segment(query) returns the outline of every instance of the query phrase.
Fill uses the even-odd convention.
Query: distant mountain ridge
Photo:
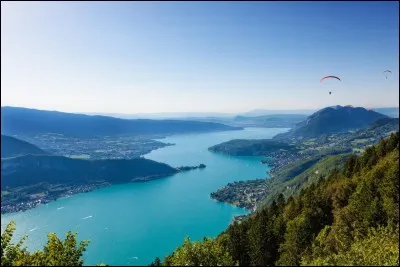
[[[115,113],[88,112],[86,113],[79,112],[78,114],[95,115],[107,116],[112,117],[124,119],[146,119],[159,120],[170,119],[189,120],[200,117],[202,118],[207,117],[215,117],[222,118],[231,117],[235,114],[224,113],[202,112],[175,112],[153,113],[137,113],[133,114]]]
[[[390,117],[397,118],[399,118],[399,107],[390,107],[386,108],[380,108],[372,109],[375,111]]]
[[[12,157],[21,156],[29,154],[46,155],[51,154],[47,152],[32,144],[27,142],[10,136],[2,135],[1,136],[1,158],[8,157]]]
[[[212,122],[186,121],[178,120],[149,120],[145,119],[131,120],[102,116],[90,116],[88,115],[31,109],[15,107],[1,107],[1,128],[2,134],[12,135],[17,134],[57,133],[66,135],[77,136],[110,135],[121,135],[125,134],[136,135],[169,134],[216,131],[235,130],[242,129],[239,127],[234,127]]]
[[[363,128],[382,118],[389,118],[387,116],[377,112],[360,107],[344,106],[336,105],[338,106],[329,107],[322,109],[312,114],[304,121],[299,123],[290,131],[286,133],[280,134],[274,137],[275,139],[290,138],[310,138],[317,137],[322,134],[327,134],[338,133]]]
[[[397,126],[397,130],[398,132],[399,122],[399,118],[391,118],[385,117],[383,118],[378,120],[373,123],[372,123],[368,129],[375,129],[382,126],[388,126],[386,125],[393,126]]]
[[[302,114],[271,114],[273,115],[268,115],[252,117],[245,116],[225,117],[201,117],[183,118],[185,119],[189,119],[197,121],[212,122],[224,124],[229,126],[238,127],[254,127],[277,128],[291,128],[297,123],[302,121],[308,117]]]
[[[240,115],[242,116],[253,117],[261,116],[279,114],[296,114],[309,115],[316,111],[316,109],[306,109],[286,110],[272,110],[260,109],[256,109],[250,111],[239,114]]]
[[[250,116],[248,117],[261,116],[277,114],[295,114],[310,115],[315,112],[319,110],[317,109],[310,109],[288,110],[271,110],[258,109],[247,112],[241,113],[238,115],[243,116]],[[383,107],[379,108],[373,108],[373,110],[379,113],[386,115],[390,117],[399,117],[399,107]]]
[[[222,119],[228,119],[232,118],[236,116],[253,117],[265,116],[270,115],[283,114],[287,115],[294,114],[309,115],[316,111],[315,109],[295,110],[269,110],[257,109],[247,112],[228,113],[208,112],[175,112],[153,113],[140,113],[130,114],[116,113],[86,112],[87,113],[81,112],[77,114],[97,115],[108,116],[117,118],[130,119],[152,119],[156,120],[165,119],[182,119],[186,120],[199,119],[209,118]]]
[[[228,125],[236,126],[249,127],[256,127],[285,128],[292,128],[298,123],[302,121],[308,117],[303,114],[270,114],[272,115],[267,115],[251,117],[243,116],[237,116],[233,118],[233,123]]]
[[[126,119],[153,119],[157,120],[164,119],[172,119],[195,120],[204,119],[211,118],[216,120],[219,119],[230,119],[237,116],[250,117],[256,117],[274,115],[289,115],[294,114],[307,116],[317,111],[317,109],[309,109],[287,110],[272,110],[256,109],[247,112],[231,113],[203,112],[175,112],[153,113],[139,113],[133,114],[111,113],[103,113],[97,112],[87,113],[79,112],[79,114],[95,115],[99,115],[112,117]],[[391,117],[399,117],[399,107],[385,107],[383,108],[378,108],[372,109],[375,111]]]

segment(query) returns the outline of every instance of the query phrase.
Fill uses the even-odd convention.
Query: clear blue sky
[[[255,109],[307,109],[339,104],[370,107],[398,106],[399,92],[399,11],[399,2],[175,2],[56,2],[22,3],[1,1],[1,105],[17,106],[74,112],[144,113],[157,112],[240,112]],[[342,78],[342,83],[336,80],[318,81],[324,75],[336,75]],[[393,74],[386,79],[382,72],[389,68]]]

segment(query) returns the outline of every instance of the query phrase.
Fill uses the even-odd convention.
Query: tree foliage
[[[191,243],[187,238],[183,246],[179,248],[161,264],[166,265],[208,265],[212,263],[218,265],[235,262],[242,266],[299,265],[399,265],[399,257],[399,131],[378,144],[367,148],[361,156],[351,155],[341,170],[334,169],[325,179],[320,179],[286,200],[281,195],[271,204],[244,221],[231,224],[226,231],[214,240],[208,240],[203,243]],[[219,249],[208,249],[214,246]]]
[[[15,224],[12,220],[7,226],[1,236],[1,265],[4,266],[82,266],[84,262],[82,258],[83,253],[84,253],[90,241],[82,241],[77,244],[76,233],[68,232],[64,240],[60,240],[55,233],[49,233],[47,243],[42,250],[38,250],[32,253],[27,251],[26,247],[22,247],[23,243],[26,238],[26,236],[19,240],[16,244],[12,243],[12,240],[15,229]]]
[[[389,226],[385,227],[371,228],[367,236],[363,238],[356,237],[354,242],[353,242],[348,250],[342,251],[336,254],[330,254],[324,257],[317,257],[308,262],[305,258],[301,265],[312,266],[326,265],[335,266],[343,266],[347,265],[360,266],[364,266],[368,265],[373,266],[399,266],[399,230],[398,226],[394,228]]]
[[[163,263],[164,266],[236,266],[236,263],[222,245],[221,243],[221,239],[213,240],[205,237],[203,242],[193,242],[187,237],[181,247],[177,248],[175,252],[171,255],[166,257]]]

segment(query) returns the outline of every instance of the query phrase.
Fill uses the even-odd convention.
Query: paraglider
[[[321,78],[320,82],[321,82],[326,79],[329,78],[333,78],[339,80],[340,81],[342,80],[338,77],[334,76],[326,76],[322,78]]]
[[[334,76],[326,76],[322,78],[321,78],[320,82],[321,82],[326,79],[331,78],[336,79],[340,81],[342,80],[338,77]],[[329,95],[331,95],[331,93],[333,92],[329,91]]]
[[[391,74],[393,73],[389,70],[386,70],[383,72],[386,78],[387,79],[389,72]]]

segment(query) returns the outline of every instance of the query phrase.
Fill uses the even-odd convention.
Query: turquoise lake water
[[[204,163],[207,167],[202,170],[195,170],[148,182],[116,185],[58,200],[25,212],[1,215],[1,230],[12,219],[17,222],[16,238],[28,233],[26,244],[30,250],[42,248],[46,241],[48,232],[54,232],[62,239],[67,231],[78,232],[78,240],[90,238],[91,242],[84,256],[86,266],[102,262],[111,265],[147,265],[157,256],[161,258],[171,253],[177,246],[181,245],[185,236],[189,236],[193,240],[198,240],[206,236],[215,237],[227,227],[234,216],[247,213],[246,211],[224,203],[218,203],[209,198],[210,193],[234,181],[262,178],[266,177],[267,166],[260,163],[260,157],[234,157],[221,155],[209,152],[207,148],[213,145],[233,139],[259,139],[270,138],[289,129],[261,128],[246,128],[245,130],[197,134],[173,135],[159,141],[177,144],[153,151],[144,157],[175,166],[192,166]]]

